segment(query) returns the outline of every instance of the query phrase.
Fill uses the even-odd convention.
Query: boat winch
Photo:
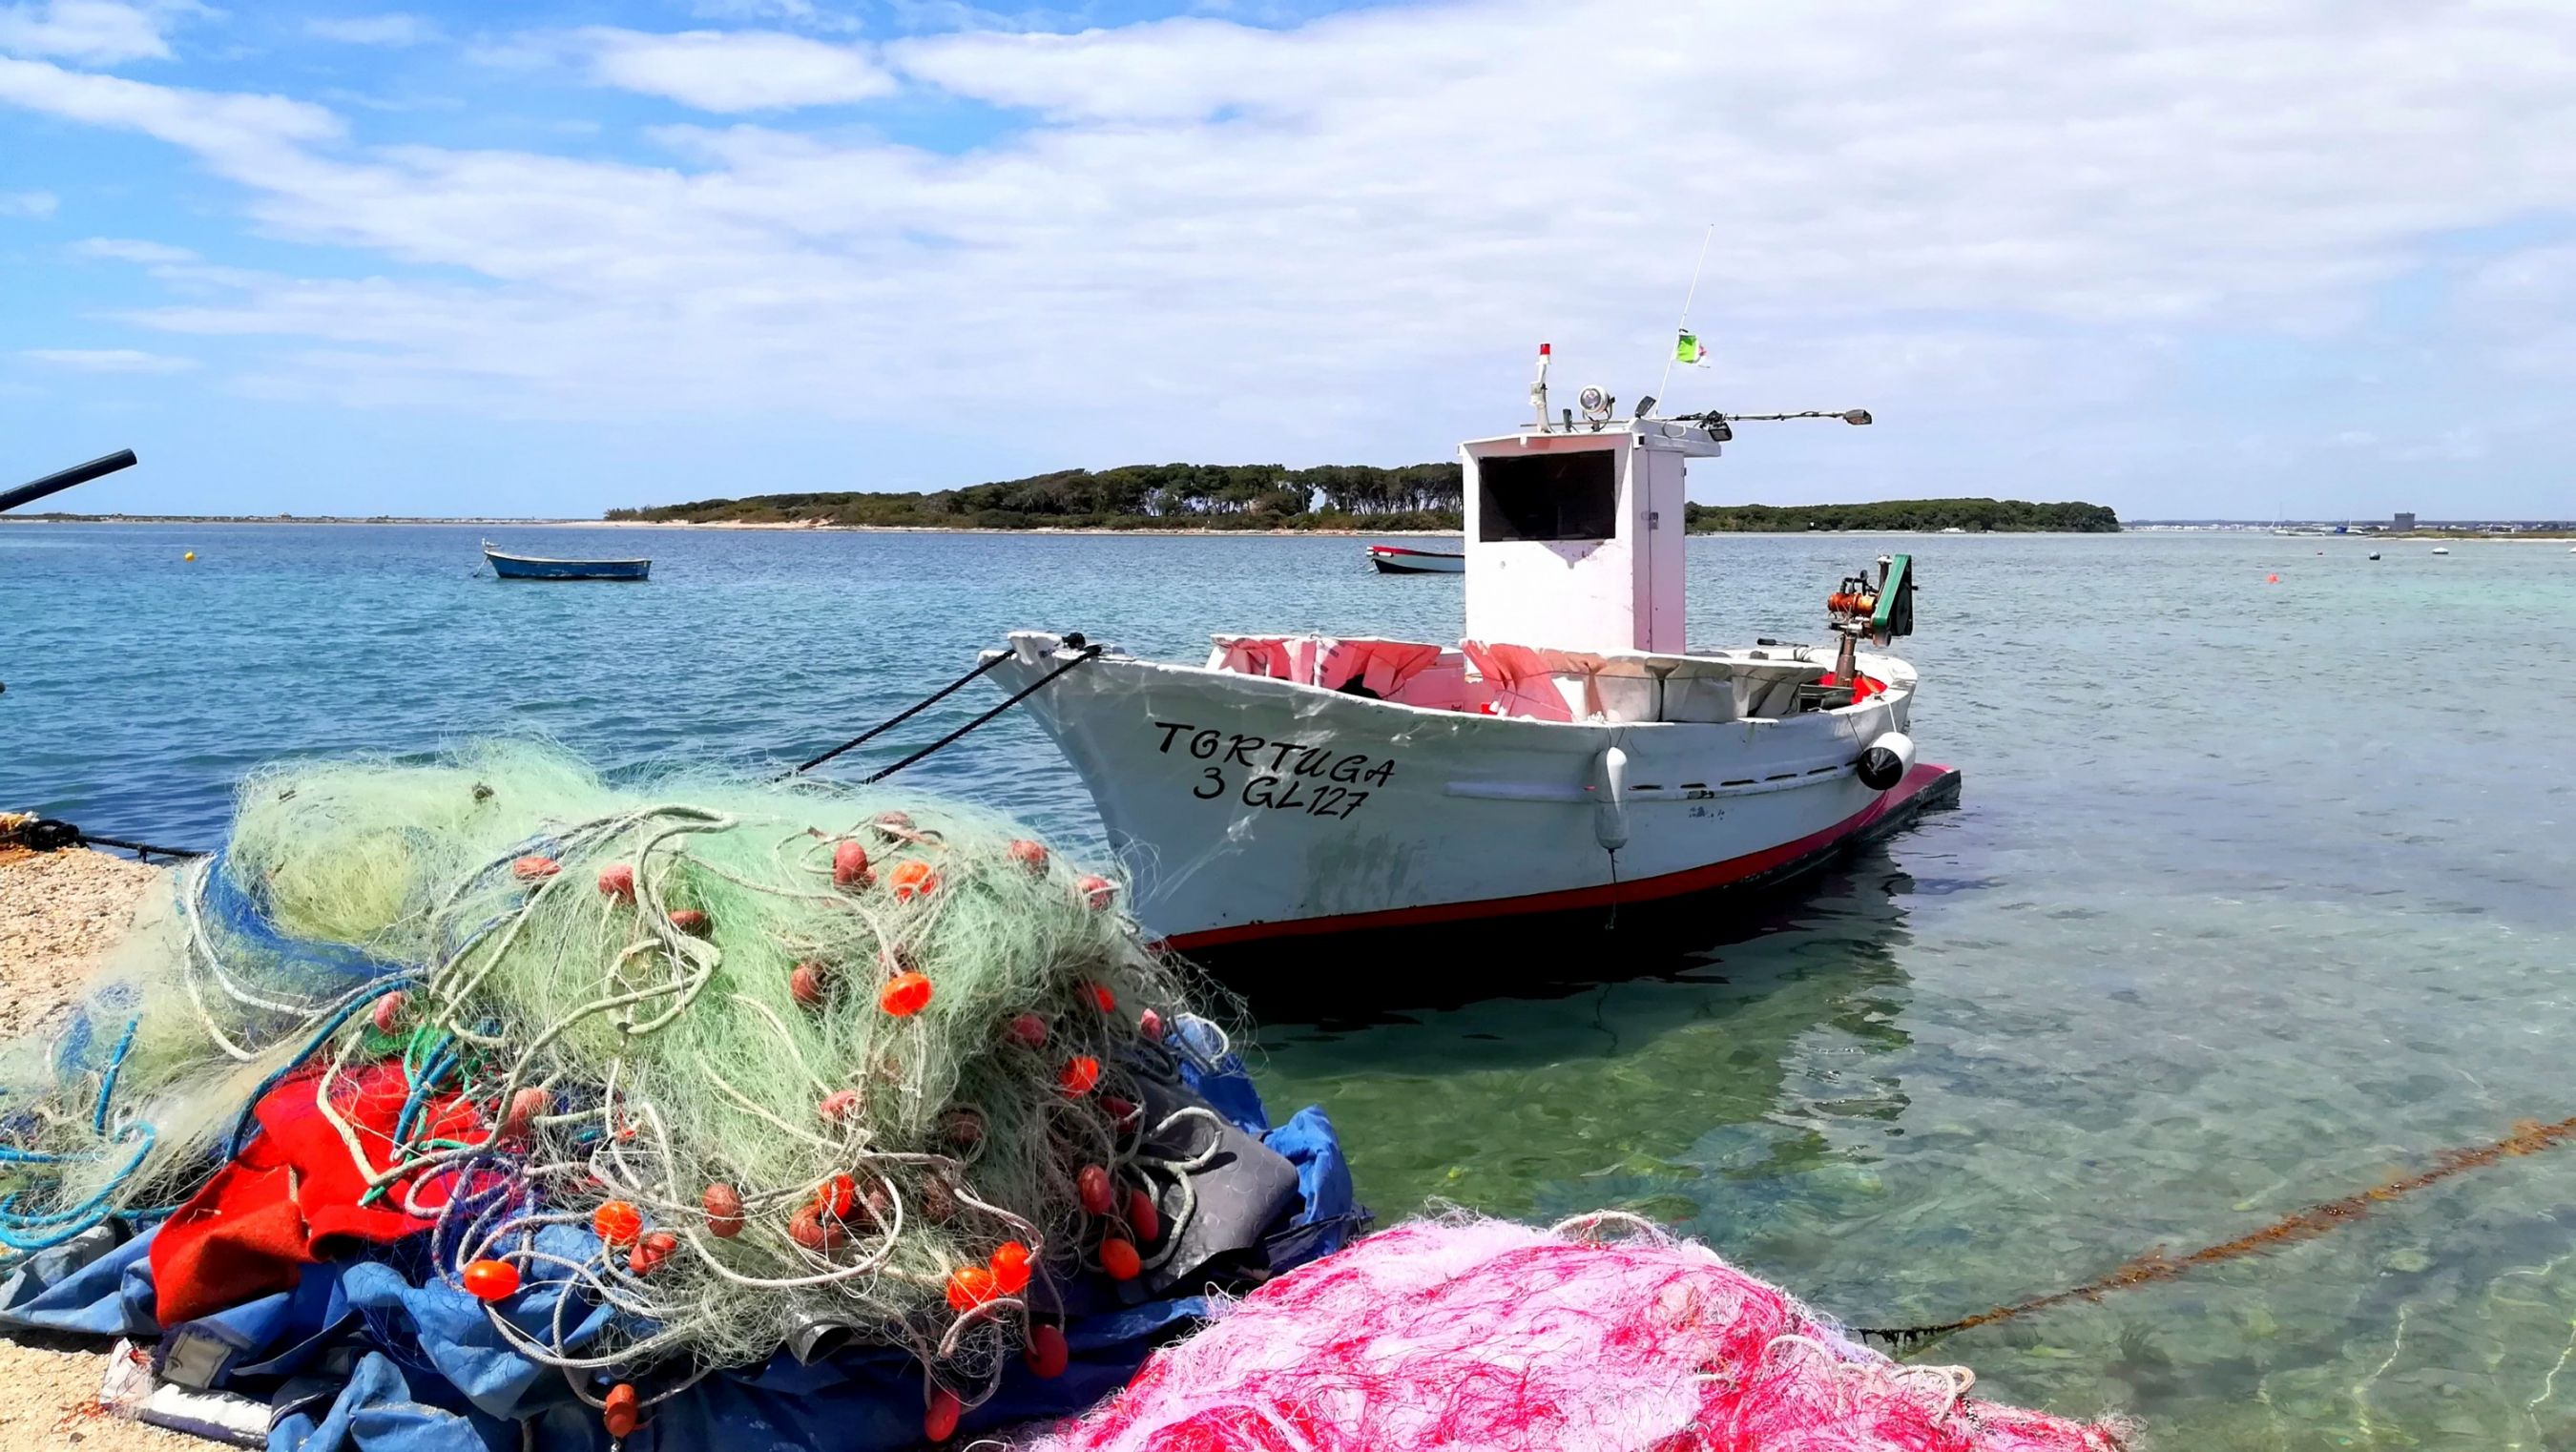
[[[1856,667],[1856,646],[1863,637],[1880,647],[1912,633],[1915,578],[1910,554],[1881,555],[1876,562],[1877,578],[1873,584],[1866,571],[1846,577],[1827,601],[1830,628],[1842,637],[1832,680],[1864,697]]]

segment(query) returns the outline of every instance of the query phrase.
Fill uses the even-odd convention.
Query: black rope
[[[827,762],[883,733],[958,690],[1000,664],[1008,655],[1005,651],[983,661],[963,676],[892,717],[782,774],[780,780],[800,774]]]
[[[114,848],[134,852],[139,859],[160,856],[175,859],[195,858],[208,855],[200,850],[170,848],[87,832],[72,823],[50,818],[41,818],[28,823],[13,834],[15,840],[33,851],[50,852],[84,845]]]
[[[1082,645],[1077,654],[1008,699],[943,737],[863,779],[862,785],[875,784],[938,751],[992,720],[1066,673],[1101,654],[1104,647],[1097,645]],[[1078,635],[1070,635],[1064,638],[1067,644],[1077,644],[1082,638]]]

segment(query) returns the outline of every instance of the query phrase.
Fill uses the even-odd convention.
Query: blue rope
[[[360,1011],[370,1008],[381,992],[361,990],[323,1020],[301,1049],[280,1068],[268,1076],[251,1092],[227,1141],[222,1157],[227,1160],[235,1159],[248,1142],[258,1103],[275,1087],[303,1067],[304,1062]],[[398,977],[370,987],[388,991],[409,986],[411,979]]]
[[[23,1253],[43,1250],[72,1241],[113,1216],[108,1204],[122,1184],[150,1153],[157,1137],[149,1124],[137,1123],[129,1132],[142,1138],[129,1162],[112,1177],[105,1188],[77,1207],[39,1215],[17,1211],[18,1193],[0,1200],[0,1244]],[[41,1232],[25,1235],[21,1231]]]
[[[139,1029],[140,1019],[139,1014],[133,1018],[114,1049],[96,1100],[93,1119],[93,1132],[105,1134],[110,1104],[122,1066],[131,1050]]]

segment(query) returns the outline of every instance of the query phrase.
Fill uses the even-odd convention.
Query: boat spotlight
[[[1840,415],[1843,421],[1850,425],[1859,426],[1872,424],[1873,420],[1871,415],[1867,410],[1855,408],[1846,411]]]
[[[1578,396],[1578,403],[1588,421],[1598,423],[1606,422],[1610,418],[1614,402],[1606,391],[1596,386],[1583,388]]]

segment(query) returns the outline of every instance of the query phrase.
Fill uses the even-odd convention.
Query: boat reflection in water
[[[1766,1197],[1813,1193],[1792,1181],[1833,1154],[1806,1124],[1825,1116],[1893,1122],[1909,1104],[1901,1084],[1871,1068],[1872,1060],[1908,1049],[1907,905],[1919,885],[1880,848],[1868,848],[1789,895],[1704,923],[1699,936],[1596,935],[1590,952],[1561,957],[1555,972],[1510,971],[1508,997],[1478,995],[1467,973],[1447,978],[1450,993],[1417,993],[1393,1009],[1371,993],[1342,992],[1368,970],[1327,955],[1310,965],[1315,987],[1303,997],[1256,996],[1263,1092],[1324,1104],[1351,1149],[1362,1200],[1392,1218],[1437,1197],[1498,1214],[1544,1216],[1615,1204],[1673,1224],[1696,1219],[1712,1197]]]

